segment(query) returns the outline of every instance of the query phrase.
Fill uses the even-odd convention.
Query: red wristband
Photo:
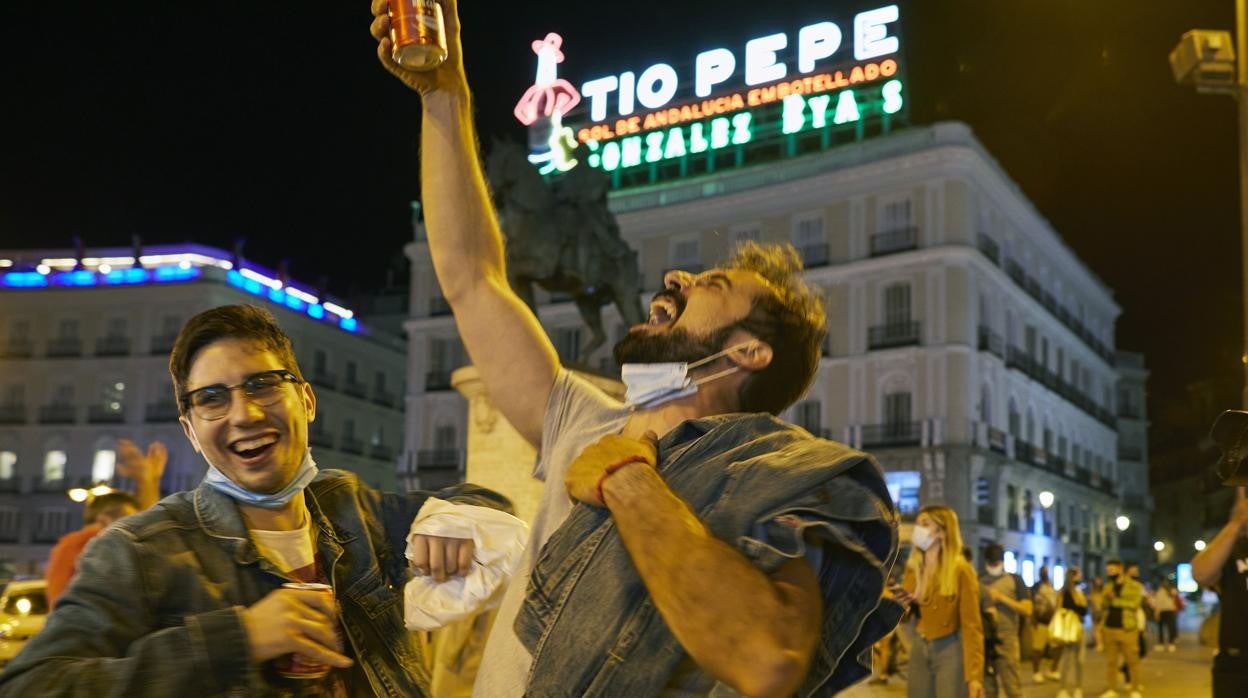
[[[643,455],[637,454],[623,459],[606,467],[601,475],[596,487],[597,497],[598,501],[605,507],[605,499],[603,493],[603,486],[606,479],[615,472],[627,465],[634,463],[650,463]]]

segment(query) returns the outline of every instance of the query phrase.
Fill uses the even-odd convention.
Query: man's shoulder
[[[148,509],[126,517],[115,522],[103,530],[101,534],[116,533],[137,541],[147,539],[166,531],[177,529],[193,528],[197,526],[194,505],[194,490],[170,494]]]

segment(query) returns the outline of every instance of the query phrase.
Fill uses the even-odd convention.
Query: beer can
[[[390,33],[393,60],[404,68],[419,71],[432,70],[445,61],[448,54],[443,8],[437,0],[390,0],[389,13],[391,26]]]
[[[289,655],[285,655],[274,660],[274,667],[278,674],[284,677],[294,679],[319,679],[328,675],[331,669],[330,665],[322,663],[300,654],[294,653]],[[289,582],[282,584],[284,588],[325,593],[333,599],[333,589],[329,584]]]

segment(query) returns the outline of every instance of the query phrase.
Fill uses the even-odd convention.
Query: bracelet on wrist
[[[606,479],[620,469],[628,465],[635,463],[642,463],[649,464],[649,461],[643,456],[638,454],[623,459],[606,467],[599,479],[596,488],[597,498],[604,508],[606,504],[603,491],[603,487]]]

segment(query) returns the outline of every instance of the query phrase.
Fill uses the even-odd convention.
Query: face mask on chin
[[[701,385],[741,370],[735,365],[721,371],[696,379],[689,375],[689,370],[705,365],[740,348],[752,345],[759,340],[749,340],[733,346],[721,349],[738,326],[734,324],[715,331],[703,338],[696,337],[682,328],[661,335],[631,334],[615,346],[614,355],[621,368],[621,378],[626,387],[625,404],[631,408],[651,408],[695,394]]]
[[[987,566],[986,570],[989,575],[993,577],[1001,577],[1004,573],[1004,569],[1003,564],[997,565]]]

